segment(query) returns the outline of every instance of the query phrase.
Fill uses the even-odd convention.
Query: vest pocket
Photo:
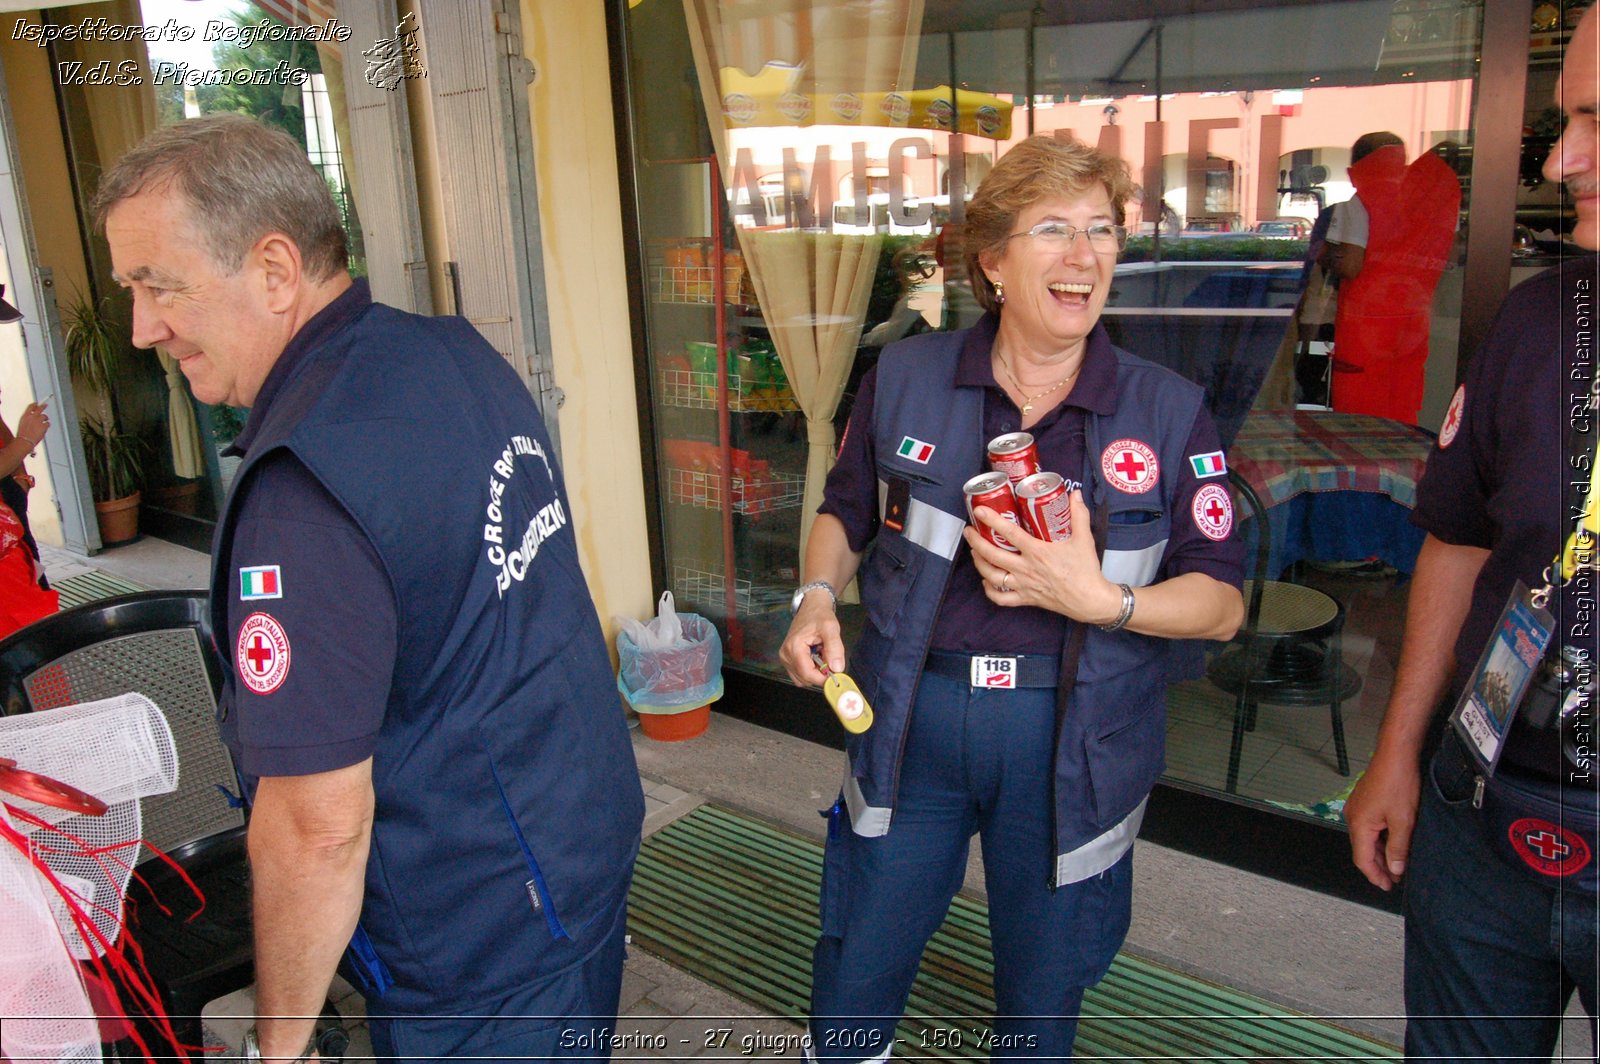
[[[1146,586],[1154,582],[1168,543],[1170,523],[1159,510],[1125,509],[1110,514],[1106,535],[1107,541],[1102,563],[1102,575],[1114,583],[1126,583],[1134,587]]]
[[[871,624],[886,636],[894,636],[898,618],[919,567],[914,549],[903,537],[882,531],[875,541],[860,573],[862,598]]]
[[[491,760],[490,767],[506,819],[525,860],[530,878],[524,884],[532,910],[544,917],[552,938],[560,940],[570,937],[561,923],[555,910],[552,897],[530,845],[516,817],[498,770]]]
[[[364,927],[358,922],[345,954],[345,969],[364,996],[370,999],[382,997],[394,981],[387,967],[378,953]]]
[[[1110,724],[1105,731],[1084,736],[1085,752],[1097,825],[1104,829],[1112,827],[1130,812],[1152,789],[1164,764],[1165,708],[1160,696],[1164,686],[1160,668],[1130,672],[1115,679],[1116,684],[1138,688],[1130,692],[1125,704],[1144,705],[1144,709],[1135,717]],[[1154,686],[1156,697],[1152,702],[1147,689]]]

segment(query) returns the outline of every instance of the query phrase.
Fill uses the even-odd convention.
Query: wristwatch
[[[283,1058],[263,1058],[260,1049],[256,1027],[252,1026],[245,1033],[241,1049],[241,1059],[247,1061],[259,1061],[265,1059],[281,1060]],[[312,1034],[302,1052],[287,1064],[304,1064],[317,1054],[315,1029]]]
[[[791,613],[797,613],[806,595],[815,590],[826,590],[835,608],[837,608],[838,594],[831,584],[824,580],[815,580],[800,586],[794,593],[791,603]]]

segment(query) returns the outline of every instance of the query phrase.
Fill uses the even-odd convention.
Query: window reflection
[[[1260,575],[1326,591],[1340,607],[1337,628],[1271,667],[1317,665],[1326,682],[1310,696],[1240,708],[1237,692],[1202,678],[1173,687],[1168,773],[1179,781],[1335,817],[1338,802],[1369,756],[1398,649],[1401,584],[1418,547],[1406,517],[1429,436],[1396,421],[1336,410],[1330,382],[1340,346],[1336,282],[1323,261],[1328,209],[1353,200],[1352,146],[1371,131],[1393,131],[1408,164],[1428,155],[1447,175],[1430,193],[1441,219],[1427,247],[1414,239],[1400,254],[1428,255],[1433,277],[1409,303],[1422,386],[1416,423],[1437,427],[1454,384],[1462,250],[1455,220],[1465,218],[1481,7],[1471,2],[1403,4],[1374,0],[1215,11],[1195,2],[1134,3],[1115,21],[1075,22],[1071,6],[1010,2],[751,5],[720,0],[644,0],[630,9],[640,212],[652,297],[647,310],[668,574],[681,600],[726,628],[730,665],[773,673],[804,533],[858,383],[887,343],[921,330],[965,328],[981,315],[962,271],[964,204],[998,157],[1031,132],[1073,137],[1124,157],[1140,187],[1104,321],[1117,343],[1203,385],[1235,470],[1242,470],[1265,504],[1264,520],[1241,523],[1266,549]],[[1377,208],[1368,247],[1379,266],[1396,214]],[[687,72],[701,106],[696,114],[664,100]],[[1349,775],[1341,774],[1334,732],[1344,733]],[[859,606],[845,605],[843,621],[860,625]]]

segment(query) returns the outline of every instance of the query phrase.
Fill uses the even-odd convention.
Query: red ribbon
[[[132,998],[132,1004],[151,1020],[162,1037],[174,1047],[180,1059],[187,1059],[189,1051],[205,1049],[181,1043],[161,1001],[139,945],[119,921],[122,930],[114,943],[105,937],[81,903],[78,895],[60,881],[44,859],[46,853],[69,853],[94,859],[104,867],[107,860],[126,869],[130,865],[115,852],[130,847],[147,847],[173,869],[198,899],[200,906],[188,919],[193,920],[204,907],[205,899],[195,883],[169,855],[139,839],[98,849],[40,818],[6,803],[1,803],[13,819],[62,838],[68,845],[45,846],[37,833],[32,841],[0,816],[0,838],[23,854],[63,900],[79,939],[89,946],[91,974],[105,992],[109,1007],[101,1018],[122,1020],[128,1035],[148,1061],[156,1060],[137,1027],[129,1023],[118,986]],[[99,912],[111,914],[108,908],[91,902]],[[148,884],[136,871],[132,874],[149,890]],[[15,763],[2,758],[3,768],[11,768]],[[164,913],[171,912],[157,900]]]
[[[108,808],[106,802],[53,778],[16,768],[15,759],[0,757],[0,791],[5,791],[36,803],[90,816],[102,816]]]

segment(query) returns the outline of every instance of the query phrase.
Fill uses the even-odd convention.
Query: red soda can
[[[981,536],[1000,548],[1015,552],[1019,550],[1003,537],[996,534],[987,526],[979,523],[973,515],[975,506],[986,506],[1004,518],[1020,525],[1022,518],[1009,478],[1002,472],[991,471],[974,477],[965,483],[964,489],[969,517]]]
[[[1006,473],[1013,487],[1025,478],[1039,472],[1037,447],[1033,435],[1025,432],[1003,434],[987,443],[987,452],[990,465],[993,470]]]
[[[1071,538],[1070,493],[1079,487],[1077,483],[1052,472],[1039,472],[1028,477],[1014,487],[1024,526],[1038,538],[1049,541],[1063,541]]]

